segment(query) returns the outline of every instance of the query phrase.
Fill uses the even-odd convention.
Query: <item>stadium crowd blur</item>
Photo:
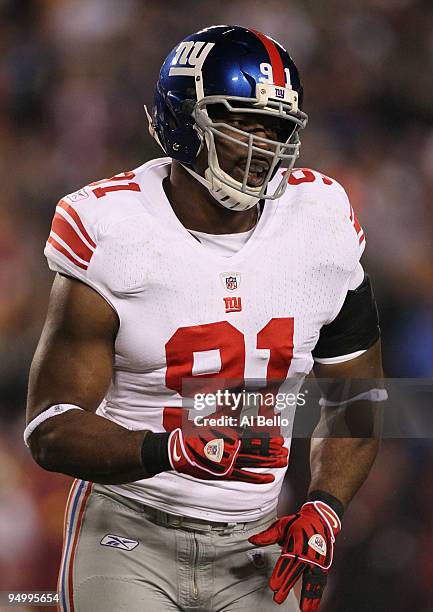
[[[146,0],[0,0],[0,525],[0,589],[54,589],[60,553],[63,508],[69,479],[42,471],[34,464],[22,443],[27,372],[45,314],[52,277],[42,255],[54,206],[60,197],[91,181],[133,168],[159,153],[148,134],[142,104],[151,104],[153,87],[163,58],[180,38],[210,24],[235,23],[263,30],[287,45],[301,71],[310,123],[303,135],[300,165],[318,169],[342,182],[367,233],[367,252],[362,261],[372,277],[380,310],[386,375],[390,377],[433,377],[433,124],[432,120],[433,14],[431,2],[418,0],[383,0],[308,2],[289,0],[240,0],[222,5],[214,1],[150,2]],[[323,612],[433,612],[433,456],[429,432],[421,432],[418,440],[386,441],[371,476],[347,514]],[[281,504],[288,509],[298,503],[289,484]]]

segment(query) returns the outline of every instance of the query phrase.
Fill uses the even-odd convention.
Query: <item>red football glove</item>
[[[257,473],[241,468],[264,468],[283,467],[287,466],[288,451],[283,445],[284,439],[280,437],[260,439],[256,438],[241,438],[235,430],[227,428],[200,428],[200,431],[191,435],[184,435],[181,429],[174,430],[170,435],[168,443],[168,451],[170,463],[173,469],[179,472],[188,474],[197,478],[208,480],[220,479],[242,481],[257,484],[265,484],[275,481],[274,475],[270,474]]]
[[[280,604],[287,598],[289,592],[303,573],[303,584],[300,603],[302,612],[310,612],[318,610],[325,585],[327,572],[331,566],[333,559],[335,537],[341,529],[341,522],[335,511],[327,504],[321,501],[312,501],[304,504],[297,514],[280,518],[264,531],[249,538],[250,543],[259,546],[264,546],[277,543],[282,547],[281,555],[276,564],[269,582],[269,586],[274,592],[274,600]]]

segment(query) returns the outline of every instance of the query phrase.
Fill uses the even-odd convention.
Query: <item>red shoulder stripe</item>
[[[71,249],[76,255],[87,262],[89,263],[94,251],[87,246],[76,231],[61,214],[57,212],[54,217],[52,223],[52,229]]]
[[[70,260],[75,265],[85,270],[87,270],[88,266],[82,263],[77,260],[61,245],[56,241],[53,237],[49,236],[47,242],[50,244],[57,250]]]
[[[285,77],[283,63],[279,52],[276,46],[272,40],[260,32],[254,29],[250,29],[260,40],[266,48],[272,67],[272,72],[273,76],[274,84],[281,87],[285,87]]]
[[[90,245],[96,248],[96,244],[91,238],[85,228],[79,216],[73,207],[69,204],[63,200],[58,201],[58,206],[62,208],[71,216]]]
[[[359,242],[359,244],[363,244],[362,243],[365,239],[365,235],[362,227],[360,224],[355,212],[354,211],[352,206],[350,206],[350,214],[349,216],[351,221],[358,236]]]

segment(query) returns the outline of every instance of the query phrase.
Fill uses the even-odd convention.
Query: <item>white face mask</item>
[[[188,172],[209,190],[212,196],[222,205],[230,209],[240,211],[250,209],[262,199],[277,199],[284,193],[290,173],[299,154],[300,146],[298,131],[304,128],[307,122],[307,115],[298,109],[296,92],[286,88],[284,101],[270,100],[268,96],[272,93],[267,85],[259,84],[257,88],[257,99],[229,98],[221,96],[210,96],[202,98],[194,107],[192,114],[196,123],[196,128],[208,149],[208,166],[202,177],[185,165]],[[283,142],[261,137],[234,127],[222,121],[214,121],[208,116],[207,107],[213,104],[221,104],[230,112],[238,114],[255,114],[290,121],[293,130],[287,141]],[[219,162],[215,144],[215,136],[246,148],[246,163],[241,183],[222,170]],[[249,186],[247,182],[254,154],[268,160],[266,175],[261,185],[257,187]],[[272,193],[268,193],[268,184],[282,163],[286,171]]]
[[[208,166],[203,177],[184,164],[185,169],[197,180],[207,188],[211,194],[221,205],[232,210],[241,211],[250,209],[262,199],[274,200],[282,196],[286,188],[290,172],[299,156],[300,144],[298,132],[306,126],[308,119],[307,115],[298,108],[298,93],[289,87],[279,88],[270,84],[259,83],[256,87],[256,98],[213,96],[205,96],[195,103],[191,101],[192,107],[190,113],[195,121],[195,128],[208,151]],[[283,142],[261,137],[234,127],[223,121],[213,121],[209,116],[207,107],[216,104],[223,105],[229,113],[261,115],[268,118],[290,121],[294,129],[287,141]],[[216,149],[215,137],[231,142],[246,148],[246,163],[241,183],[222,170]],[[254,154],[267,159],[267,171],[261,186],[254,187],[247,184],[252,161]],[[286,171],[272,193],[268,193],[268,184],[282,164]],[[149,131],[163,149],[146,107],[145,108],[149,121]]]

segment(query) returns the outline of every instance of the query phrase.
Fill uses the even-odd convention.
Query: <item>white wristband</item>
[[[84,410],[78,406],[70,404],[59,404],[51,406],[34,418],[27,426],[24,431],[24,441],[27,447],[29,438],[35,429],[42,423],[48,419],[73,409],[80,410]]]
[[[346,400],[338,401],[333,401],[322,398],[319,401],[319,405],[322,407],[337,407],[347,405],[359,401],[364,401],[379,402],[384,401],[388,399],[388,392],[384,389],[374,388]]]

